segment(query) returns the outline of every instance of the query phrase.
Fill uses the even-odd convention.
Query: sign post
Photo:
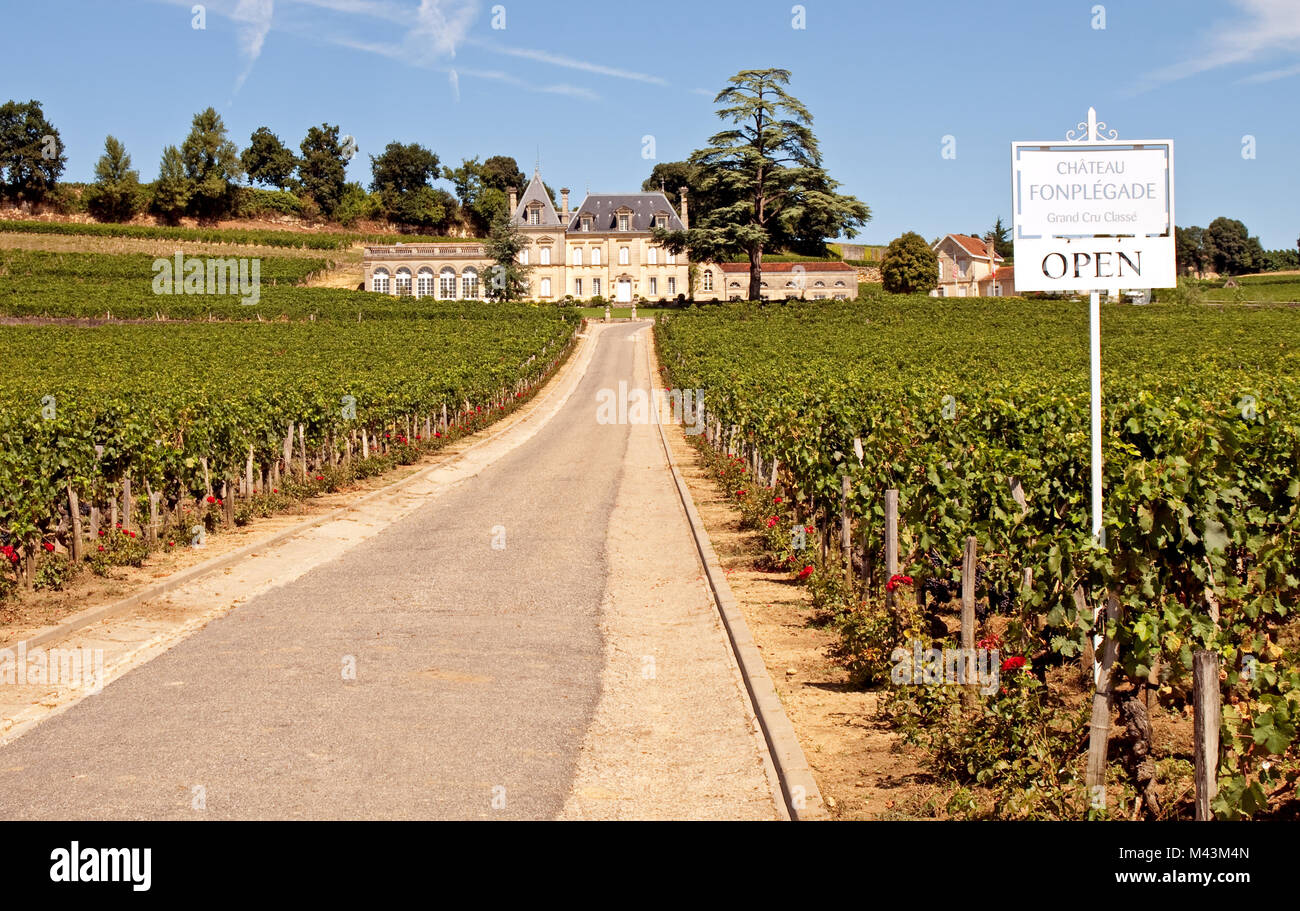
[[[1174,244],[1173,140],[1119,141],[1116,132],[1097,120],[1095,108],[1089,108],[1088,119],[1067,132],[1065,142],[1012,142],[1013,236],[1017,291],[1090,292],[1090,347],[1092,534],[1105,547],[1102,500],[1100,316],[1100,292],[1104,290],[1116,300],[1122,288],[1176,287]]]
[[[1176,287],[1172,140],[1120,142],[1116,132],[1097,121],[1095,109],[1089,108],[1087,120],[1066,133],[1066,142],[1012,143],[1013,233],[1017,291],[1089,291],[1090,332],[1091,477],[1092,535],[1102,548],[1106,546],[1103,518],[1100,293],[1104,289],[1116,300],[1122,288]],[[1094,810],[1106,809],[1105,776],[1116,643],[1097,630],[1094,634],[1094,689],[1086,780]],[[1118,601],[1113,593],[1105,596],[1107,619],[1118,616]],[[1094,628],[1100,615],[1100,602],[1094,609]]]

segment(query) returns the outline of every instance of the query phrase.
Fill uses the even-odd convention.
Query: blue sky
[[[781,66],[793,71],[791,90],[810,107],[830,174],[872,207],[873,218],[858,239],[880,244],[909,229],[928,237],[986,229],[999,214],[1010,223],[1009,142],[1059,138],[1093,107],[1122,139],[1175,139],[1177,221],[1204,225],[1218,215],[1240,218],[1268,249],[1294,246],[1300,231],[1300,0],[1114,0],[1105,6],[1103,30],[1093,0],[932,0],[926,3],[807,0],[802,30],[788,0],[728,0],[589,3],[530,0],[218,0],[206,3],[206,28],[194,29],[190,0],[47,0],[7,5],[5,54],[0,55],[0,98],[39,99],[68,146],[67,180],[88,180],[108,132],[124,141],[144,179],[153,179],[163,145],[181,143],[196,110],[216,106],[241,149],[254,129],[265,124],[296,148],[309,125],[330,122],[355,137],[361,153],[350,165],[349,178],[369,182],[369,157],[393,139],[427,145],[449,164],[474,155],[512,154],[528,172],[539,153],[545,180],[576,192],[637,189],[655,161],[643,158],[643,136],[654,136],[657,160],[682,159],[719,128],[711,98],[739,69]],[[1254,136],[1255,158],[1242,158],[1243,136]],[[954,136],[956,158],[942,157],[943,137]]]

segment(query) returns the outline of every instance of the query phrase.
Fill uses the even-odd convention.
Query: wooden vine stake
[[[1118,650],[1118,644],[1114,636],[1103,635],[1091,716],[1089,748],[1085,782],[1088,787],[1091,809],[1103,811],[1106,807],[1106,776],[1111,709],[1113,700],[1114,668]],[[1119,603],[1117,594],[1110,593],[1107,598],[1105,617],[1107,627],[1119,619]]]
[[[898,491],[894,489],[888,489],[885,495],[885,555],[886,581],[899,574],[898,531]],[[889,611],[894,612],[896,598],[894,592],[888,590],[887,585],[886,596],[886,604]]]
[[[1217,793],[1217,770],[1219,755],[1219,738],[1221,719],[1221,699],[1219,673],[1219,655],[1209,650],[1197,650],[1193,655],[1194,759],[1194,773],[1196,790],[1195,817],[1197,821],[1208,821],[1214,818],[1211,804]],[[1210,615],[1217,630],[1220,614],[1218,600],[1212,588],[1213,578],[1211,573],[1206,599]]]
[[[1196,790],[1195,817],[1199,822],[1214,819],[1211,804],[1217,793],[1217,773],[1221,709],[1218,654],[1205,650],[1197,650],[1193,657],[1194,751],[1194,770]]]
[[[851,541],[851,523],[848,502],[851,481],[847,473],[841,477],[841,549],[844,561],[844,572],[846,588],[851,597],[853,590],[853,567]]]
[[[71,522],[71,557],[74,562],[80,562],[83,558],[83,533],[79,508],[78,494],[70,483],[67,489]]]
[[[975,627],[976,623],[975,606],[976,593],[975,589],[977,554],[977,538],[969,535],[965,540],[962,569],[961,621],[960,638],[962,653],[962,680],[963,684],[962,697],[963,704],[969,707],[976,704],[977,684],[977,668],[975,652]]]

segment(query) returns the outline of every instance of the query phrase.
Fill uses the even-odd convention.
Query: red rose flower
[[[814,567],[810,565],[806,565],[798,574],[798,578],[801,580],[807,579],[814,571]]]
[[[1014,656],[1004,660],[1001,665],[1001,671],[1004,673],[1016,671],[1020,670],[1026,666],[1026,660],[1024,657]]]
[[[43,542],[42,547],[48,552],[53,552],[54,548],[53,544],[49,542]]]
[[[770,516],[766,524],[766,528],[771,528],[775,526],[778,522],[778,517],[774,516]]]
[[[914,581],[911,576],[896,574],[889,579],[886,587],[888,592],[893,592],[899,584],[912,585]]]
[[[209,494],[206,498],[206,503],[213,504],[217,502],[215,496]]]

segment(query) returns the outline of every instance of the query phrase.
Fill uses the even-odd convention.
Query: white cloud
[[[497,45],[478,41],[471,41],[475,46],[479,46],[496,53],[600,75],[664,86],[668,85],[667,80],[654,75],[621,69],[601,64],[584,61],[546,51]]]
[[[239,0],[232,14],[232,18],[236,22],[241,54],[246,58],[246,63],[236,81],[235,92],[239,91],[260,56],[267,36],[271,29],[273,14],[273,0]]]
[[[1300,64],[1297,65],[1263,72],[1252,75],[1239,80],[1239,84],[1252,84],[1265,83],[1292,76],[1300,75]]]
[[[1242,13],[1241,18],[1219,23],[1207,31],[1203,47],[1189,58],[1158,70],[1148,75],[1144,88],[1176,81],[1222,67],[1258,62],[1269,56],[1279,54],[1300,54],[1300,10],[1296,0],[1232,0]],[[1260,74],[1244,81],[1261,82],[1294,74],[1293,67]]]

